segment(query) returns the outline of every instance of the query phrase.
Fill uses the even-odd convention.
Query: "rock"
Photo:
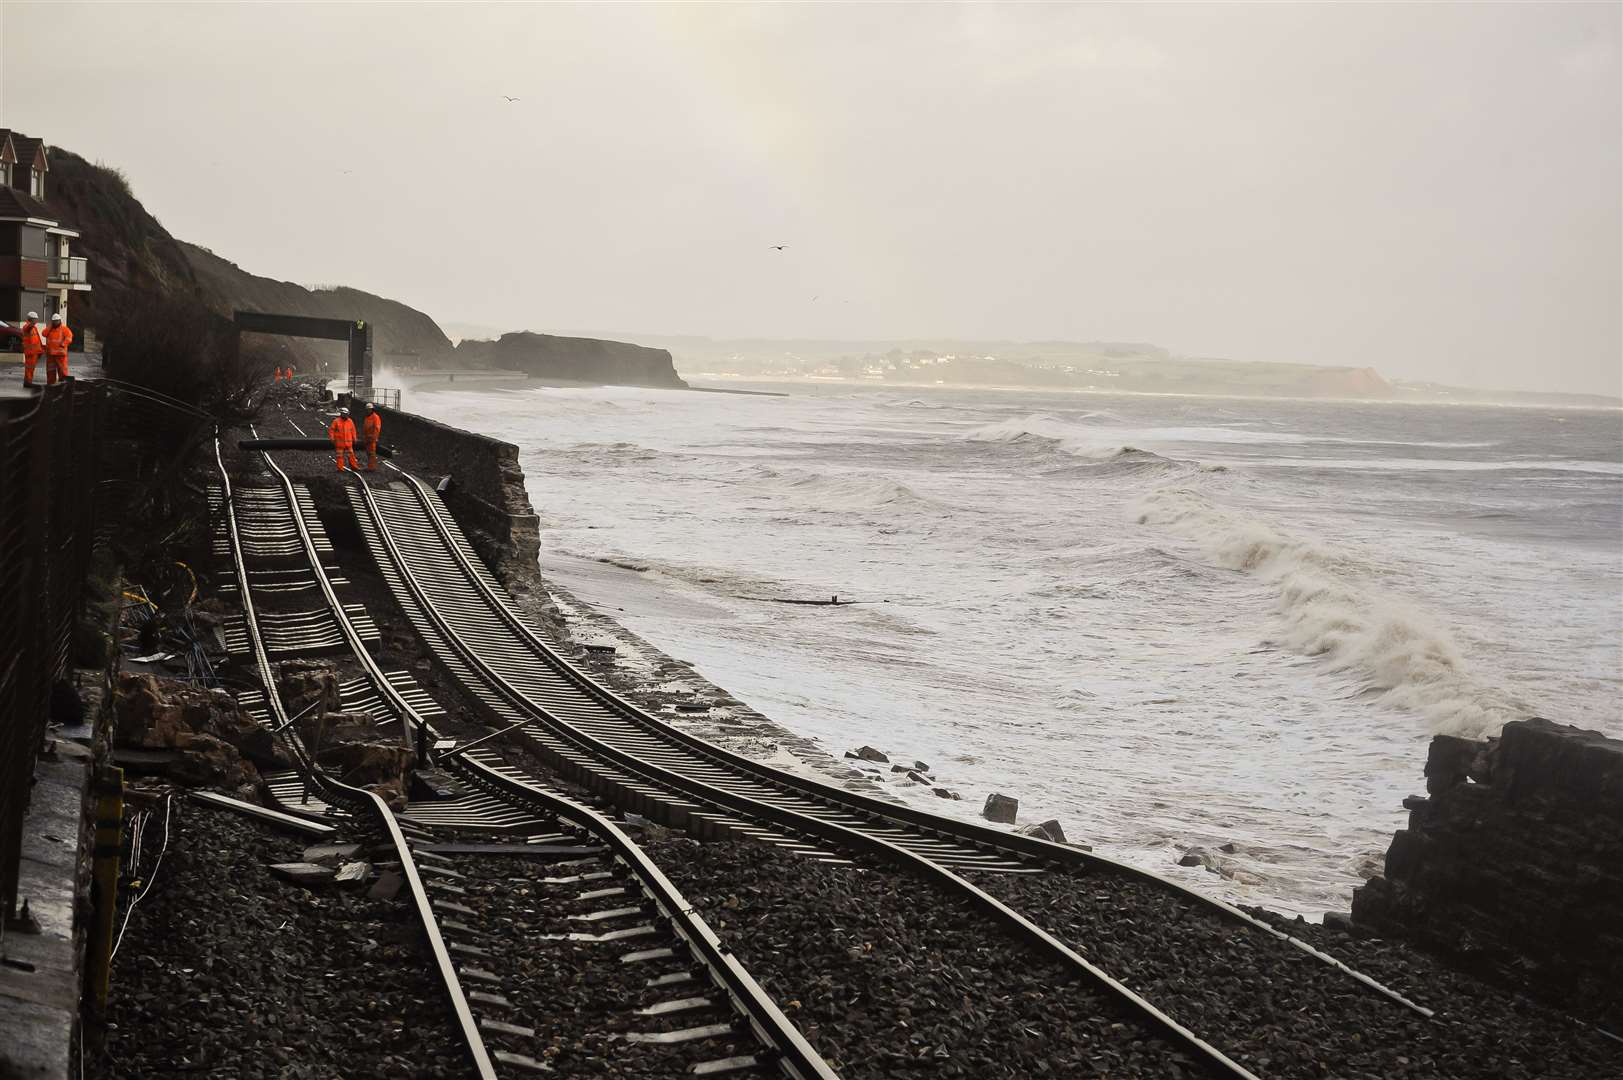
[[[406,774],[415,762],[415,754],[411,749],[394,744],[364,743],[343,743],[322,747],[316,757],[318,764],[336,774],[343,783],[361,787],[387,786],[390,794],[378,791],[387,800],[392,796],[404,798]]]
[[[229,744],[213,735],[183,731],[176,736],[174,747],[182,753],[169,767],[168,774],[175,781],[189,786],[210,787],[233,793],[253,792],[259,782],[258,772]]]
[[[1323,917],[1323,925],[1327,928],[1344,932],[1353,932],[1352,914],[1343,912],[1327,912]]]
[[[1185,850],[1177,861],[1177,865],[1187,867],[1208,866],[1214,861],[1214,857],[1205,849],[1197,847],[1192,847]]]
[[[909,781],[920,784],[928,784],[930,781],[925,777],[914,771],[908,771],[906,775]]]
[[[1066,837],[1060,824],[1057,819],[1050,819],[1041,823],[1024,826],[1015,831],[1021,834],[1031,836],[1057,843],[1067,843]]]
[[[853,752],[847,752],[847,757],[883,764],[889,763],[890,759],[881,751],[865,744]]]
[[[933,787],[932,792],[936,797],[945,799],[956,800],[961,800],[961,794],[944,787]]]
[[[1353,891],[1353,924],[1387,937],[1403,937],[1471,964],[1514,973],[1565,1004],[1576,1015],[1602,1012],[1623,982],[1623,804],[1623,740],[1536,718],[1506,724],[1497,740],[1476,741],[1449,736],[1433,737],[1425,767],[1427,798],[1407,797],[1408,827],[1397,831],[1385,854],[1384,871]]]
[[[362,712],[329,712],[318,715],[312,713],[299,720],[298,727],[301,736],[309,747],[318,748],[341,743],[398,743],[400,733],[379,731],[371,714]]]
[[[1220,846],[1219,850],[1224,853],[1229,854],[1236,854],[1238,851],[1238,845],[1232,842],[1228,842]]]
[[[258,766],[270,768],[286,767],[288,763],[277,750],[271,734],[242,712],[229,694],[151,675],[127,673],[121,674],[115,700],[115,739],[120,745],[150,749],[181,748],[182,734],[209,735],[225,743]]]
[[[333,879],[335,884],[342,886],[353,887],[365,883],[371,876],[372,868],[370,863],[363,861],[351,861],[342,863],[338,868]]]
[[[1472,761],[1485,746],[1484,742],[1453,736],[1440,735],[1433,738],[1424,770],[1428,795],[1435,795],[1452,787],[1466,782]]]
[[[915,760],[912,767],[916,771],[923,773],[931,772],[930,767],[927,763],[917,760]]]
[[[339,711],[341,707],[336,667],[328,661],[298,659],[284,661],[276,665],[277,677],[289,715],[297,715],[308,710],[314,714]]]
[[[991,821],[1000,823],[1011,824],[1016,820],[1018,808],[1018,800],[998,793],[993,793],[988,796],[981,813],[983,817]]]

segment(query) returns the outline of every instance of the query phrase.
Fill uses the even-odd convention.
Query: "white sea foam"
[[[1189,488],[1164,488],[1137,500],[1133,508],[1139,523],[1161,526],[1197,542],[1214,563],[1259,577],[1277,587],[1282,643],[1298,653],[1318,658],[1332,670],[1352,675],[1382,702],[1426,716],[1436,732],[1476,736],[1496,733],[1504,723],[1531,715],[1530,708],[1471,668],[1448,629],[1429,613],[1379,585],[1380,570],[1319,539],[1293,535],[1257,517],[1235,513]]]
[[[1488,730],[1529,703],[1551,718],[1618,733],[1623,669],[1619,656],[1623,478],[1600,470],[1550,473],[1551,481],[1506,485],[1507,473],[1467,471],[1512,459],[1536,467],[1617,462],[1613,417],[1527,411],[1030,394],[1011,414],[1008,395],[865,387],[833,396],[816,387],[782,399],[623,389],[423,395],[439,418],[519,443],[545,549],[582,552],[549,572],[740,698],[838,754],[865,742],[933,762],[962,803],[895,786],[897,797],[973,820],[987,791],[1016,794],[1032,819],[1053,816],[1100,848],[1232,899],[1305,912],[1343,909],[1365,859],[1384,850],[1418,778],[1428,727]],[[1184,846],[1234,843],[1247,855],[1245,882],[1172,866]],[[1317,454],[1358,462],[1363,472],[1266,468]],[[838,594],[861,603],[841,608],[762,602]],[[1421,457],[1467,467],[1444,475],[1411,469]],[[1194,462],[1236,461],[1235,472],[1215,475]],[[1166,524],[1124,527],[1141,515]],[[1452,443],[1411,451],[1404,442]]]

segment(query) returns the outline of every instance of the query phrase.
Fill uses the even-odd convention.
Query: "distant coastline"
[[[1500,408],[1539,408],[1588,411],[1623,411],[1623,399],[1592,395],[1544,394],[1508,391],[1503,392],[1460,390],[1476,397],[1420,396],[1404,383],[1395,384],[1398,395],[1381,397],[1338,396],[1187,390],[1143,390],[1124,387],[1093,387],[905,380],[827,375],[762,375],[693,370],[681,372],[685,380],[733,381],[766,385],[841,385],[874,389],[970,390],[991,392],[1060,393],[1082,395],[1179,398],[1192,397],[1219,399],[1288,401],[1391,405],[1440,405]],[[728,391],[717,388],[695,386],[691,389],[717,392],[762,393],[758,391]]]

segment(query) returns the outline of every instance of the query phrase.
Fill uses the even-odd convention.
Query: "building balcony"
[[[49,260],[50,270],[49,280],[53,284],[79,285],[87,283],[87,261],[86,257],[59,256]]]
[[[83,255],[58,255],[49,259],[50,271],[50,284],[57,286],[72,286],[76,289],[89,289],[89,275]]]

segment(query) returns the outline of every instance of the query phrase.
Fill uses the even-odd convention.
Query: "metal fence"
[[[94,542],[105,390],[99,383],[70,380],[26,397],[0,399],[0,915],[9,918],[16,902],[20,849],[36,758],[46,736],[53,685],[68,673],[76,623]]]
[[[401,390],[397,388],[392,388],[369,386],[355,386],[351,385],[347,392],[356,402],[370,402],[382,408],[399,409],[400,405]]]

